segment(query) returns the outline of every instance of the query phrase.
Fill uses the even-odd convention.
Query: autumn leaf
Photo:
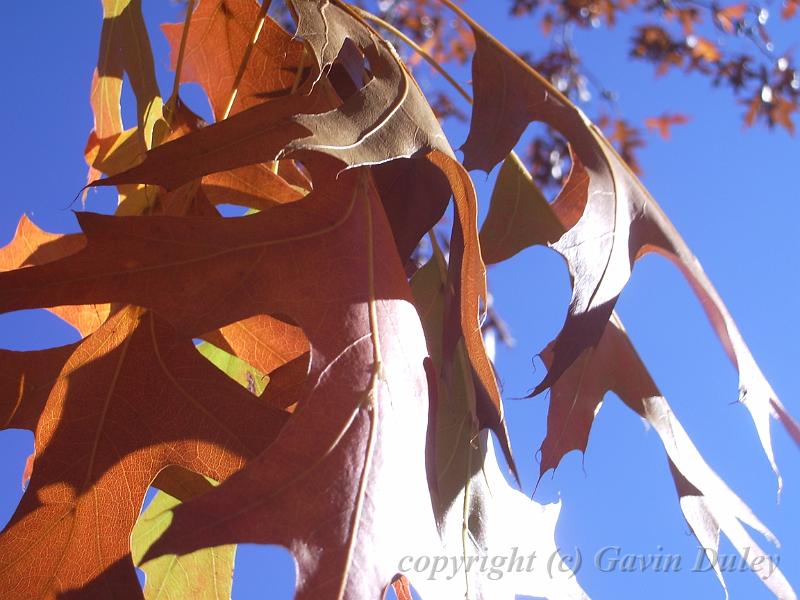
[[[59,374],[67,360],[77,348],[77,343],[56,348],[27,352],[0,350],[3,368],[0,372],[0,398],[2,398],[2,429],[25,429],[31,431],[35,430],[53,385],[59,379]]]
[[[296,359],[308,351],[308,343],[301,329],[263,314],[228,325],[219,330],[204,333],[201,337],[250,364],[264,373],[268,373]],[[46,264],[74,254],[87,245],[83,234],[51,234],[40,229],[24,215],[19,223],[13,240],[0,250],[0,271],[8,271],[18,267]],[[101,326],[109,316],[110,304],[88,304],[57,307],[49,309],[79,331],[84,338]],[[191,210],[195,198],[176,194],[165,200],[168,207],[179,214],[192,214],[198,211]],[[302,378],[303,373],[297,369],[294,378]]]
[[[640,130],[621,117],[606,120],[608,138],[548,78],[567,62],[570,75],[580,72],[571,51],[546,55],[542,75],[498,43],[451,0],[398,3],[385,21],[341,0],[290,0],[276,20],[298,23],[293,36],[268,17],[270,0],[191,0],[184,23],[164,25],[175,73],[171,98],[161,98],[140,0],[102,0],[104,21],[91,99],[95,123],[85,150],[92,187],[117,185],[120,199],[114,216],[78,213],[82,234],[48,234],[23,218],[13,241],[0,250],[0,312],[47,307],[81,330],[81,342],[31,353],[0,350],[0,425],[34,431],[35,451],[24,467],[30,485],[0,540],[0,589],[15,597],[230,597],[235,543],[283,544],[296,560],[298,599],[373,600],[393,588],[401,600],[410,599],[412,583],[424,598],[586,598],[573,573],[531,567],[526,558],[559,556],[554,533],[561,506],[535,503],[506,480],[506,468],[519,484],[495,370],[482,333],[493,323],[485,269],[534,244],[548,245],[565,256],[574,291],[563,331],[541,354],[549,372],[534,392],[551,389],[540,476],[575,448],[585,452],[595,416],[609,390],[652,426],[665,450],[683,514],[701,545],[714,553],[722,532],[778,597],[797,597],[747,527],[774,542],[773,535],[703,460],[633,348],[613,308],[638,258],[651,250],[668,257],[686,274],[740,376],[740,390],[774,469],[768,417],[778,418],[800,444],[800,429],[765,380],[717,293],[686,245],[636,177],[633,151],[644,142]],[[693,30],[702,23],[695,6],[658,8],[685,33],[676,39],[657,24],[639,27],[633,54],[657,63],[712,74],[732,83],[751,68]],[[462,166],[442,130],[431,104],[449,110],[447,102],[428,99],[392,43],[403,40],[470,99],[439,62],[468,59],[474,43],[475,103]],[[554,203],[549,205],[511,150],[531,121],[542,121],[561,133],[570,145],[572,169]],[[791,130],[790,63],[786,59],[782,85],[763,88],[747,114]],[[478,196],[466,167],[489,171],[504,159],[485,222],[478,232]],[[210,101],[215,122],[208,126],[178,96],[181,82],[198,82]],[[404,559],[446,557],[456,561],[447,574],[402,576]],[[546,8],[545,27],[602,18],[613,24],[620,8],[605,2],[581,21]],[[737,28],[745,12],[740,5],[706,11],[723,31]],[[136,105],[136,126],[122,128],[123,79],[130,81]],[[646,124],[664,137],[685,117],[667,112]],[[467,565],[510,560],[501,579]],[[244,217],[221,218],[221,203],[250,208]],[[452,231],[447,239],[438,228],[453,197]],[[144,514],[139,511],[150,487],[160,490]],[[530,12],[529,2],[514,2],[514,12]],[[135,566],[147,574],[141,590]],[[429,245],[434,256],[419,267]]]
[[[706,463],[683,428],[637,355],[618,319],[613,317],[598,345],[588,349],[552,386],[547,434],[541,448],[540,476],[550,469],[555,468],[566,453],[574,449],[585,452],[591,426],[607,391],[613,391],[630,408],[652,425],[665,448],[679,495],[681,509],[702,547],[716,556],[719,551],[719,532],[725,533],[738,552],[769,589],[779,598],[796,598],[795,593],[777,566],[755,542],[742,525],[745,524],[762,534],[772,543],[777,543],[773,535]],[[542,354],[545,364],[551,363],[552,355],[547,348]],[[714,569],[724,589],[723,575],[718,566]]]
[[[657,252],[669,259],[682,271],[692,286],[731,361],[738,367],[740,379],[740,399],[751,413],[763,448],[774,470],[778,474],[771,442],[769,418],[777,415],[780,402],[758,367],[725,305],[689,248],[658,205],[600,132],[578,108],[520,59],[505,48],[476,23],[470,20],[477,42],[473,66],[475,100],[470,131],[463,148],[466,168],[481,168],[487,171],[511,151],[525,127],[532,121],[543,121],[560,131],[570,144],[575,158],[569,178],[588,182],[585,194],[573,192],[579,187],[567,183],[557,203],[564,210],[579,212],[582,216],[552,247],[564,256],[569,267],[573,290],[567,319],[553,346],[553,360],[546,376],[532,392],[537,394],[553,384],[586,349],[597,344],[612,313],[618,297],[628,280],[635,260],[649,252]],[[515,82],[514,90],[508,89],[509,82]]]
[[[303,112],[321,112],[329,109],[330,102],[322,91],[306,96],[279,97],[270,102],[261,104],[148,151],[141,163],[127,170],[91,184],[92,186],[143,183],[155,184],[170,190],[209,174],[230,170],[249,165],[274,161],[290,141],[308,135],[307,130],[291,120],[294,115]]]
[[[702,547],[718,549],[720,526],[744,558],[751,554],[763,557],[755,562],[767,568],[770,564],[761,550],[743,529],[741,523],[746,523],[774,542],[774,536],[709,467],[686,434],[636,352],[616,314],[612,313],[610,320],[597,344],[588,347],[551,385],[546,435],[540,448],[540,479],[548,471],[556,468],[567,453],[575,449],[585,454],[592,425],[607,392],[614,392],[627,406],[652,425],[660,437],[669,458],[671,472],[679,492],[681,509]],[[548,204],[517,157],[512,154],[503,162],[492,197],[492,204],[481,232],[481,239],[489,254],[502,261],[531,245],[550,245],[581,217],[570,197],[585,197],[588,178],[578,162],[555,204]],[[765,585],[780,597],[794,597],[794,592],[779,571]],[[542,351],[541,356],[549,370],[553,366],[555,341]],[[787,429],[797,431],[797,426],[786,413]],[[718,567],[715,571],[724,589],[725,583]],[[507,223],[507,227],[499,228],[497,223]]]
[[[311,137],[300,140],[289,146],[296,149],[315,150],[335,156],[351,166],[382,163],[396,158],[409,157],[437,150],[452,155],[452,151],[433,112],[416,84],[390,44],[377,35],[345,5],[340,3],[292,2],[300,17],[297,34],[309,43],[321,69],[329,65],[345,46],[345,40],[352,40],[360,49],[369,64],[372,78],[337,109],[320,115],[298,116],[296,121],[312,132]]]
[[[120,105],[123,76],[127,75],[137,100],[137,111],[139,127],[144,124],[148,108],[159,95],[149,40],[141,10],[141,0],[102,0],[103,10],[103,20],[97,69],[94,76],[92,87],[91,102],[95,118],[95,135],[102,140],[123,131]],[[126,50],[131,46],[140,49],[136,54]]]
[[[443,253],[434,245],[434,256],[414,276],[411,283],[438,381],[432,446],[429,450],[435,481],[434,505],[438,526],[449,555],[463,559],[460,572],[448,569],[447,576],[461,586],[459,595],[476,599],[515,598],[517,594],[551,598],[587,598],[571,572],[548,575],[543,569],[524,568],[524,563],[532,556],[553,556],[558,554],[554,539],[560,505],[540,505],[509,485],[500,471],[488,430],[479,431],[475,389],[481,385],[473,375],[463,341],[448,358],[444,353],[445,320],[447,297],[452,292],[448,285],[448,272]],[[467,569],[466,564],[497,556],[510,558],[502,578],[495,579],[476,569]]]
[[[480,230],[480,241],[483,257],[487,265],[495,264],[510,258],[531,245],[547,245],[556,241],[563,235],[564,229],[558,218],[549,206],[527,171],[514,154],[504,161],[493,189],[488,212]]]
[[[183,80],[199,83],[207,93],[216,121],[224,118],[247,48],[259,23],[260,5],[254,0],[203,0],[198,3],[191,20],[185,48],[181,75]],[[280,95],[289,95],[303,80],[303,44],[295,40],[270,18],[266,17],[249,56],[237,87],[236,99],[229,114],[234,114]],[[164,24],[162,29],[170,44],[172,69],[176,67],[184,23]]]
[[[458,344],[463,341],[470,368],[477,381],[474,408],[476,418],[482,427],[490,428],[497,436],[505,457],[515,477],[519,480],[507,431],[503,407],[493,367],[486,354],[481,328],[481,311],[485,309],[487,298],[486,269],[482,258],[477,226],[477,198],[471,179],[462,165],[445,154],[433,152],[428,157],[447,177],[453,192],[456,218],[452,229],[447,287],[453,291],[447,296],[443,340],[443,354],[446,361],[452,360]]]
[[[144,598],[191,598],[215,600],[230,598],[231,594],[236,547],[232,545],[203,549],[184,556],[165,556],[141,565],[141,558],[169,525],[168,512],[178,505],[181,501],[162,491],[157,493],[147,508],[139,517],[131,534],[131,552],[134,563],[141,567],[146,576],[144,590]]]
[[[408,580],[405,576],[401,575],[392,582],[392,587],[398,599],[399,600],[413,600],[411,589]]]
[[[274,172],[271,165],[267,163],[259,163],[231,170],[209,174],[202,179],[202,186],[210,201],[216,205],[221,204],[234,204],[258,210],[263,210],[273,205],[294,201],[303,197],[309,191],[291,184],[282,177]]]
[[[153,183],[172,189],[207,174],[261,161],[277,159],[288,151],[318,151],[340,159],[349,166],[385,163],[393,159],[427,154],[430,160],[447,178],[456,200],[460,222],[454,264],[457,271],[454,285],[463,286],[460,309],[451,312],[456,318],[450,329],[461,328],[465,332],[470,358],[483,384],[481,421],[496,431],[503,444],[507,460],[513,464],[499,394],[492,369],[486,360],[477,320],[486,289],[485,274],[477,238],[477,206],[469,176],[452,157],[452,152],[423,96],[390,46],[380,39],[358,18],[337,4],[304,3],[297,7],[300,14],[299,36],[312,27],[308,23],[326,24],[327,40],[324,44],[314,36],[308,40],[323,70],[339,54],[348,38],[359,44],[370,64],[373,78],[332,111],[308,115],[324,95],[318,84],[310,94],[276,99],[152,150],[141,164],[124,173],[110,177],[96,184]],[[437,189],[441,189],[441,174],[417,171],[433,180]],[[420,222],[415,234],[420,235],[436,221]],[[394,226],[402,216],[391,210]],[[462,268],[460,256],[462,245],[465,261]],[[308,130],[312,135],[304,137],[300,130]],[[403,244],[402,251],[414,247]],[[386,98],[393,98],[387,109]],[[431,216],[437,215],[438,208],[434,208]]]
[[[0,587],[16,597],[39,597],[84,590],[105,591],[121,597],[141,597],[131,558],[128,539],[149,484],[160,470],[172,463],[222,481],[273,439],[286,421],[287,413],[262,405],[200,356],[190,339],[178,337],[173,329],[150,313],[131,307],[119,311],[79,345],[34,354],[43,373],[26,374],[26,362],[21,373],[4,360],[4,380],[18,378],[20,391],[11,423],[32,412],[39,415],[35,427],[35,457],[30,485],[0,539]],[[58,372],[47,397],[35,383],[42,376],[49,378]],[[33,574],[28,567],[30,560],[39,566]],[[59,370],[56,361],[66,357]],[[34,386],[24,383],[33,378]]]
[[[678,113],[674,114],[666,113],[660,116],[645,119],[645,125],[649,130],[657,132],[665,140],[669,140],[671,136],[671,127],[675,125],[680,125],[688,123],[688,116]]]
[[[707,39],[701,37],[693,40],[691,47],[692,56],[698,59],[704,60],[711,63],[720,61],[721,55],[719,48],[714,43]]]
[[[186,469],[177,465],[170,465],[159,471],[154,480],[152,481],[151,486],[156,488],[181,501],[184,501],[208,491],[213,488],[214,484],[209,479],[195,472]]]
[[[740,23],[743,17],[746,13],[748,9],[748,5],[745,3],[740,3],[723,8],[715,11],[715,16],[724,30],[729,33],[733,32],[738,23]]]
[[[171,527],[155,546],[154,553],[175,552],[232,542],[279,543],[291,549],[299,568],[297,597],[378,597],[391,582],[401,556],[414,552],[434,551],[438,545],[427,490],[424,460],[427,414],[427,382],[422,364],[426,353],[421,329],[410,299],[404,271],[390,241],[391,234],[368,179],[362,173],[342,174],[334,187],[343,194],[336,200],[350,211],[328,236],[333,242],[319,241],[332,251],[318,267],[329,275],[316,293],[306,293],[289,314],[302,325],[312,343],[311,386],[301,400],[283,435],[248,467],[213,491],[173,510]],[[288,247],[280,250],[294,256],[288,268],[305,261]],[[282,293],[301,294],[289,280]],[[403,498],[402,508],[393,500]]]
[[[426,233],[442,219],[448,206],[452,192],[448,179],[435,164],[423,156],[414,158],[390,161],[372,167],[372,173],[388,219],[391,225],[398,252],[403,261],[408,259]]]
[[[201,336],[205,340],[220,349],[237,357],[263,374],[268,375],[277,369],[305,355],[309,350],[308,341],[301,328],[269,315],[258,315],[231,324]]]
[[[307,2],[299,6],[301,17],[299,36],[304,33],[303,21],[314,18],[327,24],[328,41],[318,49],[324,54],[320,64],[327,67],[335,58],[348,38],[360,44],[372,72],[370,81],[347,98],[338,106],[334,106],[325,86],[318,81],[311,93],[279,97],[150,151],[140,165],[94,184],[115,185],[130,183],[158,184],[170,190],[204,175],[277,159],[294,151],[307,150],[319,151],[342,160],[350,167],[388,162],[395,158],[422,156],[433,150],[453,154],[432,111],[421,92],[389,45],[373,34],[359,19],[337,4],[325,3],[323,8],[315,3]],[[313,49],[318,42],[313,36],[309,43]]]
[[[230,353],[226,363],[240,359],[261,374],[254,377],[258,380],[287,363],[291,363],[308,352],[308,342],[301,329],[263,314],[228,325],[219,330],[205,333],[201,337]],[[0,271],[9,270],[15,267],[48,263],[73,254],[85,246],[85,237],[80,234],[50,234],[39,229],[26,217],[22,217],[13,241],[0,250]],[[166,194],[157,193],[150,207],[150,212],[194,216],[219,216],[203,193],[207,187],[188,184]],[[98,328],[108,317],[111,305],[105,304],[55,307],[51,310],[86,336]],[[302,364],[296,362],[291,369],[280,372],[277,388],[298,385],[306,377]],[[178,102],[178,114],[187,115],[182,119],[187,123],[193,120]],[[248,369],[242,366],[237,374],[246,380]],[[212,352],[207,358],[221,358],[220,354]],[[263,385],[254,380],[255,387],[263,391]]]
[[[312,135],[289,144],[290,149],[321,151],[340,159],[351,166],[382,163],[397,158],[406,158],[436,150],[452,156],[452,152],[435,116],[420,91],[391,50],[381,45],[373,45],[364,49],[373,77],[364,87],[346,100],[342,106],[326,113],[315,115],[298,115],[295,121],[311,131]]]
[[[18,277],[33,269],[53,269],[62,275],[45,283],[42,270],[29,281],[2,285],[21,301],[47,304],[63,294],[75,304],[91,297],[148,306],[177,326],[188,337],[255,314],[281,314],[302,328],[312,345],[311,370],[286,434],[249,466],[247,472],[175,512],[173,542],[170,552],[242,541],[281,542],[292,550],[301,569],[299,596],[349,586],[372,593],[389,585],[400,557],[423,547],[434,531],[424,466],[427,395],[422,360],[426,354],[417,318],[408,298],[407,283],[377,198],[365,171],[347,171],[336,177],[339,163],[315,166],[314,191],[302,200],[237,219],[111,217],[83,214],[79,218],[87,237],[87,249],[61,261],[0,275]],[[395,497],[404,497],[407,522],[397,518]],[[393,540],[381,549],[361,542],[363,538]],[[202,515],[200,528],[188,514]],[[331,500],[321,508],[316,500],[322,496]],[[402,480],[392,475],[400,469],[406,476]],[[308,278],[312,271],[325,276]],[[166,542],[155,547],[166,552]]]
[[[13,240],[0,249],[0,271],[8,271],[20,267],[43,264],[73,254],[85,246],[85,239],[80,235],[64,235],[48,233],[37,227],[27,216],[23,216],[19,221]],[[93,304],[87,305],[53,307],[50,311],[77,329],[83,338],[94,331],[108,318],[110,306]]]
[[[152,54],[149,39],[141,10],[141,0],[102,0],[103,20],[97,66],[93,76],[90,100],[94,117],[94,127],[87,142],[86,154],[89,167],[88,182],[94,181],[100,174],[94,162],[99,155],[123,133],[122,112],[121,105],[123,78],[127,75],[137,102],[137,128],[130,144],[139,154],[147,148],[145,123],[152,122],[153,113],[160,113],[162,104],[156,79]],[[128,48],[137,48],[138,52],[130,52]]]

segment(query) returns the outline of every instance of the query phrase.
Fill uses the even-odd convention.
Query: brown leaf
[[[292,185],[273,171],[271,165],[266,163],[260,163],[226,171],[213,173],[202,178],[202,185],[205,192],[214,204],[235,204],[258,210],[264,210],[275,204],[290,202],[301,199],[307,192]]]
[[[44,264],[75,253],[85,246],[85,237],[79,234],[65,235],[47,233],[36,226],[26,215],[20,219],[13,239],[10,243],[0,249],[0,271],[6,271],[26,266]],[[108,318],[110,307],[106,304],[92,304],[90,305],[64,306],[50,308],[52,312],[77,329],[83,338],[94,331]]]
[[[769,428],[769,417],[777,412],[771,407],[780,403],[749,351],[726,307],[695,257],[658,205],[596,127],[564,96],[474,23],[478,47],[473,62],[475,101],[470,132],[464,147],[465,166],[489,170],[512,149],[525,127],[532,121],[542,121],[562,132],[576,156],[570,178],[588,179],[586,196],[573,193],[561,198],[562,204],[574,203],[583,207],[581,218],[552,247],[564,256],[569,266],[573,292],[567,319],[552,348],[553,358],[548,374],[533,392],[539,393],[551,385],[589,348],[598,343],[621,292],[629,278],[636,259],[650,251],[664,255],[678,266],[691,284],[732,362],[738,367],[740,379],[740,399],[751,412],[763,447],[773,469],[777,474]]]
[[[410,585],[407,578],[402,575],[398,575],[392,583],[392,587],[397,597],[397,600],[413,600]]]
[[[736,24],[740,22],[748,9],[748,4],[744,3],[740,3],[723,8],[715,11],[715,16],[724,30],[728,33],[733,33],[736,27]]]
[[[560,505],[540,505],[509,485],[501,472],[488,431],[479,432],[476,411],[476,393],[480,384],[473,375],[464,344],[460,344],[449,358],[444,353],[446,299],[453,293],[448,287],[448,272],[442,252],[434,246],[434,257],[413,276],[412,285],[416,305],[422,321],[438,384],[432,419],[433,429],[429,446],[429,471],[434,479],[432,498],[439,531],[448,554],[469,561],[489,560],[496,556],[510,557],[504,576],[496,579],[479,570],[449,567],[447,577],[460,587],[458,596],[484,600],[515,597],[519,594],[556,599],[586,597],[571,572],[547,574],[544,569],[523,568],[526,556],[557,556],[554,538],[554,531]]]
[[[504,161],[491,197],[489,210],[480,230],[480,242],[483,258],[487,265],[499,263],[510,258],[531,245],[547,245],[558,240],[564,232],[563,227],[527,171],[513,154]]]
[[[165,492],[174,498],[184,501],[213,489],[214,486],[206,477],[177,465],[170,465],[159,471],[151,485]]]
[[[274,161],[290,141],[308,135],[307,129],[291,121],[293,116],[302,112],[322,112],[329,109],[330,102],[319,86],[311,95],[280,97],[270,102],[259,105],[172,141],[151,149],[139,165],[90,185],[115,185],[137,183],[156,184],[170,190],[206,175],[255,164]]]
[[[127,74],[137,102],[137,122],[136,135],[131,137],[130,142],[136,153],[143,153],[146,147],[143,127],[149,115],[160,103],[160,94],[156,79],[149,39],[141,10],[141,0],[102,0],[103,18],[97,67],[93,75],[90,100],[94,117],[94,129],[90,134],[85,153],[90,169],[86,181],[91,182],[99,177],[100,173],[94,162],[123,132],[121,103],[123,78]],[[127,48],[137,48],[137,52],[129,52]]]
[[[392,229],[399,255],[404,262],[409,258],[423,236],[442,218],[449,203],[451,192],[449,181],[439,168],[425,157],[391,161],[373,166],[372,173]]]
[[[314,597],[346,585],[353,595],[376,596],[391,581],[401,557],[412,552],[435,552],[438,546],[428,492],[424,458],[428,409],[424,342],[391,234],[366,170],[339,171],[341,163],[319,159],[310,163],[315,190],[302,200],[237,219],[78,216],[87,236],[87,249],[56,263],[0,274],[4,311],[14,303],[86,302],[88,297],[149,306],[190,336],[257,314],[281,314],[304,330],[312,347],[311,372],[297,398],[298,405],[283,435],[241,475],[175,512],[171,536],[175,547],[218,545],[217,539],[282,543],[292,550],[300,568],[298,597]],[[394,503],[396,497],[404,499],[402,510]],[[386,545],[376,548],[374,540],[386,540]]]
[[[433,113],[418,87],[389,44],[373,34],[362,21],[339,4],[306,2],[296,6],[301,16],[299,34],[308,33],[310,46],[318,52],[324,68],[338,56],[347,38],[357,43],[369,62],[372,79],[337,106],[332,100],[323,80],[318,81],[310,93],[280,97],[150,151],[139,166],[91,185],[117,185],[127,183],[152,183],[171,189],[208,174],[262,162],[272,161],[299,150],[313,150],[338,158],[350,167],[383,163],[396,158],[422,156],[435,149],[452,156],[452,151]],[[326,41],[304,29],[304,23],[322,23]]]
[[[660,116],[645,119],[645,126],[652,131],[657,131],[664,140],[670,140],[671,126],[686,124],[689,120],[687,116],[679,113],[674,114],[666,113]]]
[[[345,5],[335,1],[312,2],[296,0],[289,1],[298,18],[298,26],[296,35],[307,43],[317,63],[320,73],[325,71],[334,63],[348,39],[363,49],[377,42],[378,38],[372,34],[370,28]]]
[[[448,294],[444,325],[443,348],[444,359],[451,362],[458,344],[462,339],[476,382],[476,397],[475,414],[481,426],[489,428],[497,435],[507,461],[515,477],[519,480],[505,421],[504,411],[493,367],[486,353],[481,327],[481,311],[485,310],[487,298],[486,269],[482,258],[477,226],[477,199],[473,184],[467,172],[458,161],[440,152],[431,152],[428,159],[446,175],[453,193],[456,217],[451,237],[448,280],[447,284],[452,293]]]
[[[591,427],[606,393],[613,391],[633,410],[653,425],[668,453],[672,473],[681,498],[681,508],[702,547],[718,549],[720,523],[743,557],[754,554],[763,557],[762,552],[742,529],[740,521],[752,526],[772,541],[772,535],[706,464],[674,416],[628,338],[617,315],[613,312],[597,345],[584,348],[582,353],[551,385],[546,438],[541,445],[540,478],[550,469],[555,469],[566,454],[572,450],[586,451]],[[564,229],[552,219],[557,216],[566,227],[579,218],[586,199],[587,174],[575,156],[570,179],[554,205],[547,204],[516,156],[512,154],[505,162],[499,174],[490,212],[497,220],[519,210],[517,205],[526,203],[534,205],[520,212],[522,218],[510,222],[510,231],[485,226],[481,233],[482,240],[499,256],[510,256],[519,249],[532,245],[550,245],[550,240],[559,237]],[[767,580],[769,589],[794,594],[780,573]],[[541,353],[547,368],[553,367],[555,341]],[[782,414],[790,431],[799,431],[785,410]],[[725,586],[721,571],[716,569],[720,582]],[[524,218],[536,214],[538,218]]]
[[[274,304],[305,329],[312,346],[311,374],[291,420],[278,440],[239,474],[216,489],[174,510],[171,527],[151,555],[235,542],[281,543],[292,551],[298,567],[297,598],[341,597],[379,597],[391,582],[401,558],[413,552],[434,552],[438,546],[424,467],[427,415],[427,386],[423,360],[426,354],[421,328],[411,302],[405,275],[391,240],[391,233],[366,171],[348,172],[322,182],[315,177],[315,190],[306,199],[238,220],[239,234],[232,239],[253,249],[241,224],[256,223],[262,240],[254,275],[240,282],[245,303]],[[316,232],[299,233],[298,226],[315,225]],[[320,219],[326,212],[337,219],[327,226]],[[205,269],[211,265],[194,260],[192,270]],[[450,585],[445,581],[428,583],[435,590]],[[282,231],[283,239],[274,238],[270,230]],[[309,279],[309,272],[325,274]]]
[[[5,350],[0,350],[0,364],[4,365],[0,372],[0,429],[25,429],[31,431],[35,430],[53,384],[56,382],[65,363],[79,345],[77,343],[45,350],[24,352]]]
[[[274,438],[287,419],[287,413],[264,406],[197,354],[191,339],[178,337],[173,329],[151,314],[129,306],[109,319],[101,328],[71,350],[42,408],[42,394],[36,387],[17,402],[25,413],[29,402],[42,412],[35,429],[35,461],[30,485],[0,540],[0,586],[15,597],[42,597],[77,590],[92,582],[116,597],[142,597],[130,557],[129,536],[151,481],[162,468],[174,464],[221,481],[233,473]],[[44,377],[52,377],[54,355],[66,356],[63,348],[49,353]]]
[[[192,17],[186,44],[182,73],[183,80],[199,83],[208,95],[215,119],[219,121],[224,116],[242,60],[258,23],[259,5],[255,0],[202,0],[198,4]],[[278,96],[290,94],[302,80],[304,47],[267,16],[250,56],[240,82],[231,115]],[[162,29],[171,47],[171,65],[175,69],[184,23],[162,24]]]
[[[258,315],[223,327],[219,330],[203,335],[203,339],[224,350],[237,356],[260,371],[268,374],[303,355],[309,351],[308,341],[301,328],[267,315]]]
[[[342,106],[326,113],[315,115],[298,115],[294,120],[312,132],[312,136],[292,142],[288,148],[324,152],[341,160],[350,166],[382,163],[393,159],[421,155],[435,149],[452,156],[452,151],[433,112],[418,87],[392,50],[384,42],[363,48],[373,77],[363,88],[346,100]]]
[[[728,536],[736,549],[771,591],[779,598],[796,598],[790,585],[776,567],[745,530],[742,524],[748,525],[776,544],[774,536],[705,462],[679,422],[638,356],[619,321],[613,317],[596,347],[586,349],[581,357],[552,386],[547,434],[541,448],[540,478],[548,469],[555,469],[565,454],[576,449],[585,452],[591,426],[607,391],[614,392],[633,410],[653,426],[666,450],[680,498],[681,509],[702,546],[718,554],[720,529]],[[552,353],[549,347],[541,355],[547,365],[552,362]],[[716,569],[721,584],[725,587],[722,573]]]
[[[704,60],[708,62],[719,62],[721,55],[719,48],[712,42],[704,38],[697,38],[696,43],[691,48],[692,54],[695,58]]]

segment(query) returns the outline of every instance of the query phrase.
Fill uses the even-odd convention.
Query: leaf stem
[[[243,78],[244,73],[247,67],[255,45],[259,38],[265,22],[271,4],[271,0],[264,0],[260,8],[258,16],[258,21],[246,48],[238,69],[232,88],[231,94],[222,117],[222,119],[226,119],[229,115],[237,97],[239,87]]]
[[[170,116],[173,114],[176,102],[177,102],[181,78],[182,67],[184,59],[190,25],[194,10],[195,0],[188,0],[187,11],[181,38],[173,83],[172,91],[165,108],[166,114]]]
[[[471,488],[472,470],[472,449],[471,444],[467,443],[467,457],[466,466],[467,468],[462,509],[462,534],[461,538],[462,546],[462,552],[465,566],[467,563],[467,550],[469,535],[469,500]],[[470,592],[469,569],[465,568],[465,600],[469,600]]]
[[[512,51],[499,41],[460,7],[451,0],[438,0],[444,5],[451,9],[452,11],[472,28],[475,33],[479,33],[515,62],[526,71],[547,89],[548,93],[554,96],[565,104],[571,107],[577,108],[568,98],[537,71]]]
[[[374,237],[372,207],[372,201],[365,178],[369,176],[363,170],[358,185],[364,190],[365,210],[367,219],[368,305],[369,323],[373,352],[373,360],[372,371],[365,399],[370,428],[365,451],[364,465],[359,480],[358,488],[351,526],[351,531],[347,549],[347,554],[337,599],[341,600],[344,598],[364,504],[366,489],[371,470],[375,442],[377,435],[378,416],[377,391],[382,374],[382,358],[376,301],[374,269]]]

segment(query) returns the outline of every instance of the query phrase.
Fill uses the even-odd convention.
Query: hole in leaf
[[[294,598],[296,581],[295,563],[291,554],[286,548],[277,545],[239,544],[236,551],[235,572],[233,583],[232,597],[244,600],[260,600],[266,596],[264,590],[269,590],[268,597],[272,600],[290,600]]]
[[[45,309],[32,309],[11,312],[0,315],[0,348],[18,351],[25,351],[38,350],[55,347],[79,341],[80,337],[77,331],[70,325],[56,315]]]
[[[239,217],[244,216],[251,213],[251,209],[246,207],[233,204],[218,204],[217,208],[223,217]]]
[[[372,77],[370,71],[368,61],[358,46],[348,38],[343,45],[338,56],[330,69],[328,77],[339,98],[345,101],[365,86]]]

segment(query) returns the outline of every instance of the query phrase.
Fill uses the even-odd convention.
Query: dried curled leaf
[[[645,253],[656,252],[668,258],[682,271],[693,288],[730,359],[739,370],[740,399],[751,413],[763,448],[774,470],[777,474],[768,419],[785,412],[777,396],[761,372],[724,303],[687,245],[655,201],[601,133],[580,110],[550,84],[476,24],[472,23],[476,39],[476,51],[473,61],[475,100],[469,136],[463,147],[466,167],[489,170],[511,151],[525,128],[531,121],[543,121],[558,130],[569,142],[573,155],[573,166],[569,179],[556,202],[556,211],[580,216],[557,241],[551,244],[567,260],[573,287],[567,319],[552,348],[553,357],[546,376],[532,393],[537,394],[551,386],[585,351],[598,343],[610,318],[619,295],[630,277],[634,262]]]
[[[653,426],[666,450],[672,475],[679,493],[681,509],[702,547],[718,551],[720,529],[727,535],[744,558],[753,557],[755,570],[777,597],[795,597],[790,585],[743,528],[743,522],[774,542],[774,536],[705,462],[675,416],[630,342],[617,316],[613,313],[598,343],[587,348],[551,385],[547,432],[541,446],[540,479],[549,469],[555,469],[567,453],[573,450],[586,451],[592,425],[607,392],[614,392],[635,412]],[[518,159],[513,154],[503,163],[492,199],[492,205],[480,236],[492,256],[504,259],[531,245],[548,245],[563,234],[565,227],[580,217],[562,198],[585,191],[587,179],[572,174],[558,201],[552,206],[547,203]],[[555,341],[540,354],[546,366],[553,367]],[[510,212],[516,217],[504,228],[498,226]],[[725,583],[718,565],[715,570],[724,589]]]

